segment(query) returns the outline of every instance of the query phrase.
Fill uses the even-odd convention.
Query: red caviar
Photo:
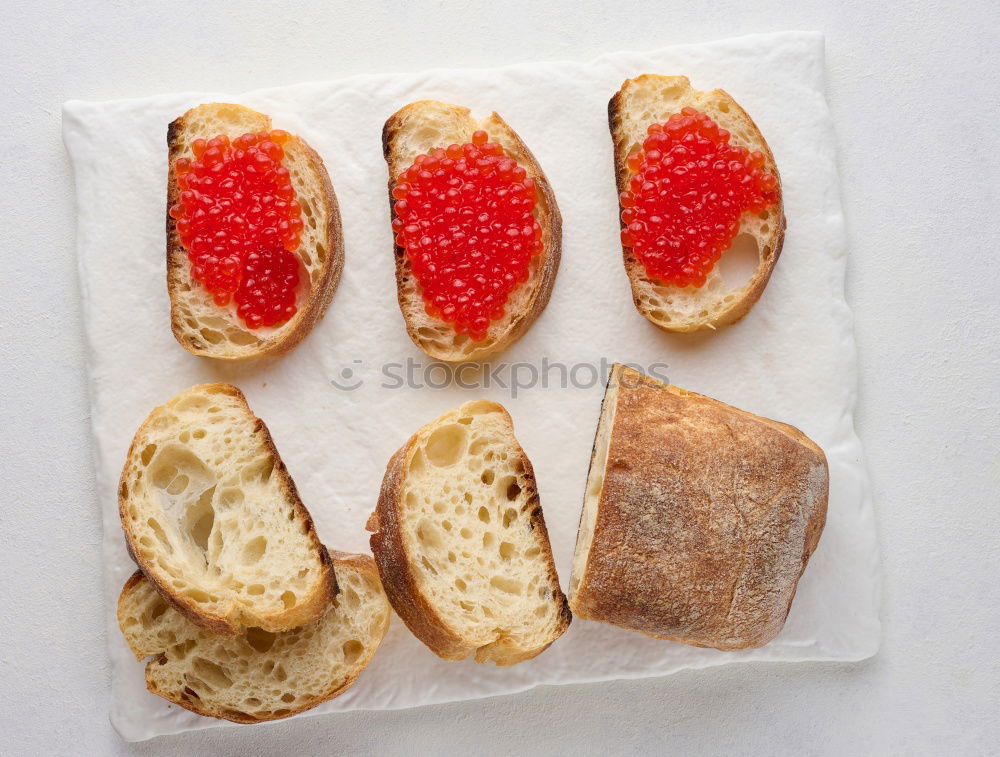
[[[505,154],[500,144],[489,142],[486,131],[475,132],[470,143],[449,146],[417,157],[413,165],[401,174],[392,190],[395,216],[393,227],[397,246],[405,250],[429,315],[450,322],[457,333],[468,333],[474,341],[485,339],[491,321],[503,317],[510,293],[529,278],[529,261],[542,250],[542,231],[533,214],[537,199],[535,183],[515,160]]]
[[[729,132],[721,128],[707,115],[687,106],[664,124],[651,124],[641,150],[629,156],[627,164],[631,174],[629,189],[620,195],[623,246],[632,249],[650,277],[677,286],[702,286],[711,270],[739,232],[741,215],[746,211],[759,212],[778,201],[778,180],[763,169],[764,155],[730,143]]]
[[[288,169],[283,165],[284,145],[291,136],[282,130],[243,135],[232,141],[224,135],[206,141],[198,138],[191,145],[194,158],[180,158],[174,163],[180,201],[168,209],[191,264],[191,276],[203,285],[220,307],[235,300],[238,314],[250,329],[283,324],[296,313],[296,292],[299,282],[299,261],[294,252],[299,246],[303,223]]]

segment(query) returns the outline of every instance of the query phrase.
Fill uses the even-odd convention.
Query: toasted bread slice
[[[395,245],[395,270],[398,300],[409,336],[415,344],[432,358],[450,362],[482,359],[504,350],[520,338],[544,309],[549,299],[558,269],[561,253],[562,219],[551,187],[539,164],[523,141],[496,112],[481,121],[472,118],[469,109],[436,101],[418,101],[405,106],[386,121],[383,131],[383,153],[388,166],[391,214],[395,220],[394,203],[391,192],[400,175],[413,164],[417,157],[434,149],[470,142],[473,132],[485,129],[491,141],[501,145],[507,155],[515,160],[535,182],[538,196],[534,214],[542,230],[543,250],[531,260],[529,271],[529,279],[511,292],[503,317],[492,322],[484,340],[475,343],[467,334],[459,334],[445,321],[428,315],[405,250]]]
[[[262,420],[253,415],[242,393],[231,385],[218,383],[194,386],[153,411],[135,435],[119,483],[119,510],[129,552],[158,591],[191,621],[218,634],[236,634],[246,626],[257,626],[272,632],[286,630],[316,620],[336,593],[336,581],[330,559]]]
[[[828,468],[823,450],[795,428],[662,383],[616,363],[605,396],[593,452],[575,553],[569,603],[575,615],[695,646],[731,649],[763,646],[783,628],[800,577],[819,540],[825,522],[828,493]]]
[[[297,312],[281,326],[249,329],[238,315],[234,305],[219,307],[202,285],[192,279],[187,253],[176,230],[176,222],[168,214],[166,218],[167,246],[167,283],[171,306],[171,327],[178,342],[192,354],[227,360],[240,360],[282,354],[298,344],[322,316],[330,303],[342,270],[344,253],[339,209],[331,181],[320,156],[301,138],[292,136],[284,146],[284,164],[289,170],[304,223],[299,247],[295,252],[300,261],[300,282],[297,297]],[[214,103],[197,106],[172,122],[168,129],[169,160],[167,209],[178,202],[179,194],[175,171],[176,159],[192,156],[191,144],[197,139],[210,139],[221,134],[233,139],[242,135],[271,129],[271,118],[241,105]]]
[[[786,226],[779,179],[779,201],[759,214],[745,212],[740,220],[740,232],[701,287],[679,287],[650,279],[642,263],[629,248],[623,248],[625,268],[629,278],[636,308],[657,327],[669,332],[690,332],[716,328],[734,323],[746,315],[762,294],[780,255]],[[628,156],[642,147],[649,124],[664,122],[687,106],[706,114],[731,134],[731,142],[764,155],[764,170],[778,178],[779,174],[772,154],[765,139],[749,116],[730,95],[720,89],[704,92],[695,91],[686,77],[647,74],[626,81],[608,104],[609,123],[614,145],[615,169],[619,193],[628,190],[631,175],[627,165]],[[723,274],[732,252],[748,244],[755,246],[757,263],[752,276]]]
[[[125,585],[118,601],[117,618],[124,637],[139,661],[151,657],[144,674],[149,691],[198,714],[247,724],[284,718],[313,707],[344,692],[368,664],[389,627],[390,608],[380,583],[375,563],[369,556],[334,553],[333,557],[342,588],[337,598],[328,602],[318,620],[294,630],[272,633],[254,627],[237,636],[220,636],[195,625],[165,601],[141,572],[136,572]]]
[[[457,661],[475,653],[475,661],[511,665],[536,656],[567,630],[571,618],[565,596],[560,588],[530,462],[514,436],[511,418],[501,405],[483,400],[463,404],[418,431],[389,461],[376,509],[368,523],[373,551],[390,602],[413,633],[441,658]]]

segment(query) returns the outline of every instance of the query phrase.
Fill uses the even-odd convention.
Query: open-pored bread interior
[[[139,430],[129,453],[120,484],[120,512],[129,547],[138,563],[165,595],[197,622],[218,632],[233,633],[245,624],[280,631],[317,618],[336,585],[323,547],[262,421],[252,414],[240,391],[226,383],[195,386],[155,410]]]
[[[282,718],[309,708],[344,691],[368,663],[388,629],[390,610],[371,557],[356,555],[334,555],[342,590],[336,599],[328,603],[317,621],[286,632],[271,633],[255,627],[235,636],[219,636],[192,623],[168,603],[138,571],[123,588],[118,604],[118,621],[127,642],[139,661],[153,656],[146,668],[146,681],[150,691],[200,714],[246,723]]]
[[[444,657],[461,658],[474,652],[477,660],[509,664],[533,657],[562,633],[568,624],[568,609],[558,582],[531,464],[514,436],[511,418],[501,406],[488,401],[468,402],[419,432],[408,448],[403,476],[398,491],[400,539],[419,594],[428,604],[431,617],[423,620],[440,627],[451,640],[452,647],[434,649]]]

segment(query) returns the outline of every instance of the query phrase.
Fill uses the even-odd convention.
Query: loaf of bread
[[[579,530],[570,589],[570,606],[576,615],[662,638],[699,646],[729,649],[763,646],[781,631],[801,576],[822,532],[827,510],[828,470],[824,452],[798,429],[656,381],[619,364],[615,365],[607,389],[596,436]]]
[[[568,628],[571,616],[555,568],[532,466],[515,437],[511,418],[501,405],[483,400],[465,403],[418,431],[389,461],[377,506],[368,526],[373,532],[371,544],[385,589],[394,609],[416,636],[443,659],[458,660],[474,654],[476,661],[511,665],[537,656]]]
[[[257,626],[273,632],[290,629],[318,619],[336,592],[336,581],[329,557],[263,422],[252,414],[241,391],[229,384],[196,385],[153,410],[134,437],[119,483],[119,510],[128,550],[156,589],[189,620],[217,634],[236,634],[246,626]]]
[[[301,712],[342,693],[368,664],[387,631],[391,612],[371,557],[333,552],[333,558],[342,589],[335,600],[327,602],[318,620],[294,630],[272,633],[253,627],[236,636],[220,636],[192,623],[164,600],[142,573],[137,571],[125,584],[118,602],[118,622],[129,646],[139,661],[152,657],[144,671],[149,691],[199,714],[246,724],[282,718]]]

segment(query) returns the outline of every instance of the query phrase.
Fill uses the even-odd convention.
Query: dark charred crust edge
[[[562,590],[541,503],[539,490],[532,463],[524,451],[519,442],[517,442],[520,459],[523,464],[524,470],[523,474],[532,487],[533,494],[528,503],[525,507],[529,509],[531,527],[544,543],[546,563],[550,582],[553,587],[553,599],[559,603],[560,620],[557,632],[549,643],[537,650],[533,656],[539,654],[543,651],[568,630],[573,616],[566,593]]]
[[[394,208],[394,199],[391,194],[395,183],[393,175],[393,145],[401,126],[403,108],[388,119],[383,126],[382,137],[383,156],[387,166],[387,192],[390,214],[390,224],[398,218]],[[411,275],[407,263],[404,249],[395,244],[395,234],[391,232],[393,239],[393,248],[397,301],[404,320],[404,325],[408,335],[416,346],[427,352],[406,315],[405,298],[403,292],[402,281]]]
[[[176,229],[176,222],[169,214],[170,208],[179,201],[179,193],[176,181],[175,163],[180,153],[180,135],[185,127],[185,116],[181,116],[170,123],[167,130],[168,164],[167,192],[165,213],[166,235],[166,283],[170,306],[171,329],[176,339],[184,349],[197,355],[205,354],[206,345],[184,332],[179,314],[175,306],[172,282],[183,275],[183,247]]]

